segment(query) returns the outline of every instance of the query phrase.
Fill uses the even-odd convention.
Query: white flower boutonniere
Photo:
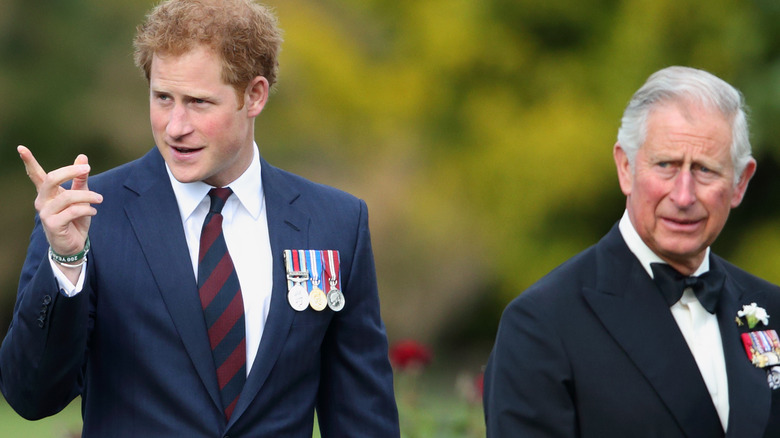
[[[746,320],[749,328],[752,329],[760,322],[764,324],[764,325],[768,325],[769,316],[765,309],[758,306],[755,302],[748,305],[744,305],[742,310],[738,311],[738,317],[744,317]]]

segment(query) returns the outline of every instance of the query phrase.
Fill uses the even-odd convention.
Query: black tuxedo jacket
[[[725,273],[727,278],[717,312],[727,369],[730,410],[727,433],[723,431],[716,411],[696,363],[660,291],[628,247],[616,225],[599,243],[558,267],[515,299],[504,312],[485,374],[485,409],[488,437],[541,437],[624,438],[628,437],[689,438],[729,437],[738,438],[780,437],[780,390],[772,391],[767,383],[767,371],[750,364],[739,335],[749,329],[736,323],[737,312],[753,301],[770,313],[769,328],[759,324],[754,331],[780,327],[780,288],[738,269],[718,256],[711,255],[711,268]]]
[[[90,225],[91,248],[84,290],[71,299],[59,293],[48,259],[46,238],[37,219],[21,278],[12,325],[0,349],[0,388],[10,404],[24,417],[34,419],[56,413],[76,396],[81,395],[85,437],[311,437],[316,407],[323,437],[399,437],[399,430],[385,332],[380,316],[377,288],[365,204],[349,194],[304,180],[261,161],[269,234],[273,258],[273,287],[269,313],[256,358],[230,421],[226,422],[220,402],[216,373],[178,206],[161,156],[156,148],[138,160],[89,179],[90,188],[105,197]],[[288,303],[283,251],[287,249],[332,249],[340,252],[342,287],[346,304],[341,312],[305,310],[297,313]]]

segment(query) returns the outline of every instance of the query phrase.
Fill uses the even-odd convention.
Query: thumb
[[[72,188],[74,190],[88,190],[87,182],[89,171],[86,172],[78,176],[73,179]],[[88,164],[88,157],[83,154],[79,154],[74,161],[74,165],[83,165]]]

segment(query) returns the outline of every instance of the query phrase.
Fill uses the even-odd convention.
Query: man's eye
[[[695,165],[693,170],[700,174],[709,175],[717,174],[716,170],[703,165]]]

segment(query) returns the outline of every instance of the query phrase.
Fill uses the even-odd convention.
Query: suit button
[[[52,300],[50,295],[45,295],[42,301],[44,305],[46,305],[50,304]]]

